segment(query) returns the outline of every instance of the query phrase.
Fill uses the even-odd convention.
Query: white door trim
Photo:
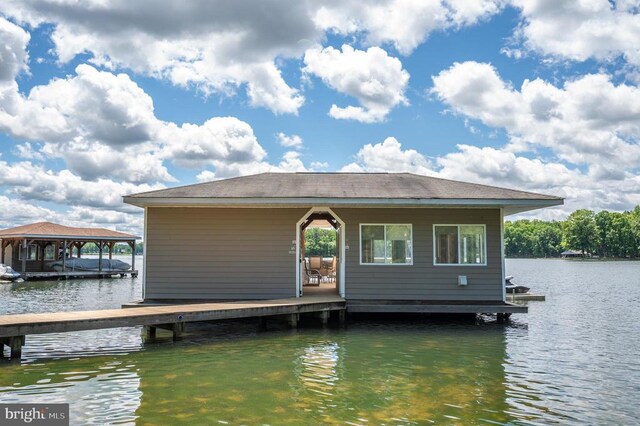
[[[300,229],[302,224],[312,213],[319,212],[326,212],[332,215],[337,220],[340,225],[341,231],[338,233],[340,237],[340,251],[338,269],[338,277],[337,277],[339,285],[338,292],[341,297],[345,297],[345,258],[346,250],[345,237],[346,233],[345,231],[346,225],[344,221],[328,207],[313,207],[296,223],[296,255],[295,259],[296,265],[296,296],[298,297],[302,296],[303,290],[303,283],[301,279],[301,264],[300,260],[301,252],[300,242],[301,238],[301,234]]]

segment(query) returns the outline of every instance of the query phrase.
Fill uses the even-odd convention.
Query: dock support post
[[[258,330],[262,331],[266,331],[267,329],[267,321],[266,317],[262,316],[260,317],[258,317]]]
[[[178,341],[185,329],[185,324],[184,322],[180,322],[178,323],[174,323],[172,326],[173,337],[173,341]]]
[[[66,271],[66,267],[67,251],[67,240],[63,240],[63,244],[62,261],[62,270],[63,272]]]
[[[102,272],[102,266],[103,248],[103,243],[102,241],[98,241],[99,253],[98,271],[101,272]]]
[[[343,310],[338,311],[339,323],[340,328],[344,328],[346,325],[346,310],[343,309]]]
[[[296,329],[298,328],[299,314],[295,313],[296,314],[291,314],[289,317],[289,321],[290,327]]]
[[[22,347],[25,343],[25,338],[24,334],[19,336],[14,336],[3,338],[0,342],[0,347],[1,349],[3,344],[8,346],[10,350],[10,358],[21,358]]]
[[[132,253],[131,264],[131,269],[132,273],[131,276],[134,277],[134,275],[133,271],[135,271],[135,249],[136,251],[135,240],[132,244],[130,241],[129,245],[131,248]]]
[[[320,318],[322,323],[322,327],[325,328],[326,328],[328,324],[329,316],[330,312],[328,311],[323,311],[321,312],[320,313]]]
[[[152,339],[156,338],[157,328],[153,326],[146,326],[146,333],[148,338]]]
[[[25,239],[24,238],[21,249],[22,257],[22,263],[21,268],[22,266],[22,271],[23,277],[27,271],[26,270],[26,261],[28,254],[28,249],[27,240]]]

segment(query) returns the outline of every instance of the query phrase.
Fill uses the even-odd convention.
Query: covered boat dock
[[[135,246],[138,236],[102,228],[88,228],[70,227],[49,222],[32,223],[0,231],[0,263],[8,265],[21,274],[24,280],[35,279],[49,279],[89,277],[103,277],[115,275],[126,276],[124,275],[137,276],[138,272],[135,268]],[[114,249],[117,243],[126,243],[131,249],[131,264],[125,269],[111,267],[116,260],[112,261]],[[88,243],[94,243],[98,248],[98,259],[94,268],[80,268],[78,259],[82,258],[82,248]]]

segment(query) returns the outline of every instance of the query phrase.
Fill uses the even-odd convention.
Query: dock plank
[[[186,322],[204,321],[280,315],[345,309],[345,300],[336,295],[321,295],[298,298],[268,300],[213,303],[203,303],[176,305],[160,305],[104,310],[17,314],[0,316],[0,338],[24,335],[97,329]]]

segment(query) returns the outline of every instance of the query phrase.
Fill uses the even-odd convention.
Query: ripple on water
[[[294,333],[272,323],[267,333],[258,333],[251,321],[191,326],[184,341],[175,343],[162,331],[156,343],[143,343],[140,327],[28,337],[21,363],[3,363],[0,369],[0,402],[70,402],[74,424],[133,423],[142,419],[149,424],[425,424],[430,423],[487,424],[630,424],[640,416],[637,401],[640,365],[636,362],[640,339],[637,327],[640,316],[638,304],[640,263],[615,264],[615,270],[555,261],[509,261],[507,272],[548,297],[545,303],[530,303],[530,315],[516,316],[507,326],[497,325],[491,317],[477,323],[427,320],[415,317],[380,320],[360,319],[344,330],[303,329]],[[114,307],[140,296],[138,280],[86,280],[84,284],[65,282],[0,288],[0,312],[41,311],[50,306],[71,310]]]

